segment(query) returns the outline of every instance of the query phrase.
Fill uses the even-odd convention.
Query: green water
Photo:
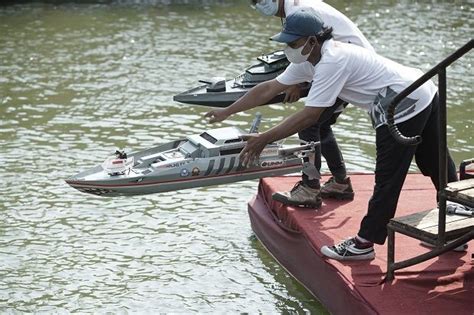
[[[221,186],[130,198],[105,199],[79,193],[66,185],[64,179],[80,170],[97,164],[117,148],[139,150],[209,128],[202,116],[208,108],[173,103],[172,96],[197,84],[197,80],[217,76],[234,77],[258,55],[282,48],[266,39],[279,30],[280,20],[262,18],[247,6],[247,1],[130,1],[21,2],[0,7],[0,312],[78,313],[190,313],[325,313],[324,309],[269,256],[252,234],[246,210],[248,200],[256,193],[257,181],[250,181]],[[408,65],[427,70],[469,40],[473,33],[473,1],[327,1],[354,19],[379,53]],[[472,71],[473,53],[453,64],[448,71],[448,95],[449,111],[448,142],[457,163],[474,156]],[[374,135],[366,113],[351,107],[340,118],[334,129],[351,171],[372,171],[374,162]],[[264,130],[303,106],[297,103],[290,105],[274,105],[259,109],[265,117],[260,129]],[[236,125],[247,129],[255,111],[234,116],[221,125]]]

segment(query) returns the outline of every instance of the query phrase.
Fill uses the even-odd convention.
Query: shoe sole
[[[350,256],[341,256],[337,254],[335,254],[328,246],[324,246],[321,248],[321,252],[325,257],[333,259],[340,261],[356,261],[367,260],[371,260],[375,259],[375,253],[373,250],[371,253],[362,255]]]
[[[325,199],[329,199],[344,200],[353,200],[354,198],[354,193],[337,193],[331,192],[325,193],[321,192],[321,197]]]
[[[281,203],[287,205],[295,206],[305,208],[312,208],[316,209],[321,207],[322,203],[322,201],[318,203],[303,204],[296,202],[288,200],[286,197],[277,193],[275,193],[272,195],[272,199]]]

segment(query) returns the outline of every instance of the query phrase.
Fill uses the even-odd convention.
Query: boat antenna
[[[254,133],[258,133],[258,129],[261,122],[261,120],[262,116],[260,112],[257,112],[255,117],[253,121],[249,132],[250,134]]]

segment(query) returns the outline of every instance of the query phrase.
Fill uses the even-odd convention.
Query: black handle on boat
[[[422,142],[422,137],[419,135],[412,137],[408,137],[403,135],[395,124],[394,121],[395,110],[401,101],[434,76],[438,74],[455,61],[474,47],[474,41],[472,38],[470,41],[442,61],[410,85],[393,99],[388,108],[386,117],[389,130],[392,136],[400,143],[406,145],[416,145]]]

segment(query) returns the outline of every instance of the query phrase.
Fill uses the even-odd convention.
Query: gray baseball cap
[[[290,43],[303,37],[312,36],[319,34],[323,29],[323,23],[321,19],[317,13],[313,8],[309,7],[301,7],[296,10],[289,15],[288,15],[284,24],[281,32],[269,38],[274,41],[285,43]]]

